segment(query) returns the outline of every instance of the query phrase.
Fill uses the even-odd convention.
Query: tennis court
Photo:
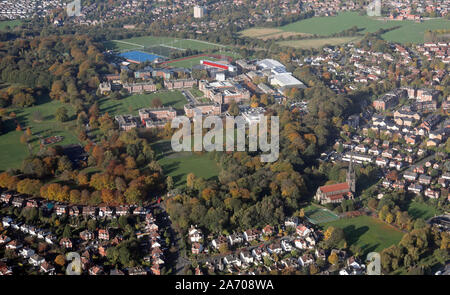
[[[330,211],[329,210],[313,206],[308,206],[310,207],[305,208],[305,215],[306,217],[310,222],[314,224],[318,224],[335,221],[339,219],[339,216]]]

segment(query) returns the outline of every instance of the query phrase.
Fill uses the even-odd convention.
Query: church
[[[347,173],[346,182],[335,184],[327,185],[319,187],[314,198],[317,201],[322,204],[333,203],[341,203],[345,199],[353,199],[355,191],[356,181],[355,173],[353,169],[353,162],[351,158]]]

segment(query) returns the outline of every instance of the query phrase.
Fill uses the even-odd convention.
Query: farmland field
[[[51,136],[63,136],[63,140],[56,144],[63,145],[78,143],[77,135],[73,132],[75,123],[74,120],[62,123],[55,120],[54,114],[59,107],[64,106],[68,110],[68,114],[71,119],[74,119],[75,113],[71,105],[63,104],[57,101],[48,101],[35,106],[21,109],[17,108],[8,109],[8,114],[14,111],[15,115],[23,130],[29,126],[33,134],[30,141],[33,152],[38,152],[40,145],[40,138],[45,138]],[[0,136],[0,149],[3,153],[0,153],[0,172],[10,168],[20,168],[22,162],[29,154],[28,147],[20,142],[23,131],[15,131],[16,125],[12,118],[4,123],[7,131]],[[35,112],[39,112],[42,117],[42,121],[36,122],[32,119]]]
[[[137,115],[140,108],[151,107],[151,103],[154,98],[159,98],[164,106],[171,106],[178,110],[183,110],[184,106],[187,102],[187,101],[180,91],[161,91],[157,92],[148,94],[141,94],[131,95],[125,98],[119,100],[115,100],[108,98],[101,99],[99,103],[100,111],[103,113],[108,112],[112,116],[120,114],[128,114]]]
[[[297,40],[281,41],[277,43],[284,46],[288,46],[296,48],[306,48],[304,49],[313,48],[319,48],[326,45],[336,45],[343,44],[356,41],[360,39],[360,37],[332,37],[328,38],[309,39]]]
[[[385,40],[399,42],[411,42],[415,43],[424,42],[424,32],[427,30],[446,29],[450,29],[450,21],[443,19],[435,19],[427,20],[421,23],[417,23],[413,21],[378,20],[367,16],[362,16],[355,12],[342,12],[338,16],[330,17],[315,17],[299,21],[279,28],[280,29],[287,32],[295,32],[313,34],[321,36],[328,36],[332,34],[337,33],[355,26],[364,29],[361,33],[370,32],[374,32],[383,28],[385,29],[400,26],[399,28],[381,35]]]
[[[172,152],[170,142],[171,141],[165,140],[154,143],[152,147],[155,151],[157,156],[158,162],[161,166],[165,174],[173,177],[175,187],[183,186],[186,182],[187,174],[194,173],[196,177],[201,177],[205,179],[217,178],[219,172],[219,168],[213,159],[210,158],[211,153],[201,153],[201,154],[190,152]]]
[[[242,36],[261,39],[266,40],[271,39],[275,39],[281,37],[285,38],[290,36],[294,36],[309,35],[309,34],[294,32],[287,32],[280,29],[274,28],[251,28],[245,30],[240,33]]]
[[[404,234],[399,230],[375,218],[368,216],[361,216],[353,218],[347,218],[327,223],[322,224],[324,230],[330,226],[342,228],[344,231],[348,245],[349,246],[354,244],[360,247],[364,254],[374,251],[380,251],[394,244],[396,244],[400,241]]]

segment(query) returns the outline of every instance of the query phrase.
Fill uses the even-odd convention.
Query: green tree
[[[61,122],[65,122],[69,120],[68,114],[68,110],[64,107],[59,107],[56,112],[55,116],[57,120]]]

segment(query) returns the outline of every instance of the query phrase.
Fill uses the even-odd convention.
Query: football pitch
[[[144,36],[146,37],[137,37],[121,40],[112,40],[104,43],[106,49],[122,52],[137,50],[143,51],[165,57],[169,57],[172,52],[179,52],[187,49],[203,51],[204,50],[225,48],[225,46],[204,41],[189,39],[183,39],[168,37]]]

